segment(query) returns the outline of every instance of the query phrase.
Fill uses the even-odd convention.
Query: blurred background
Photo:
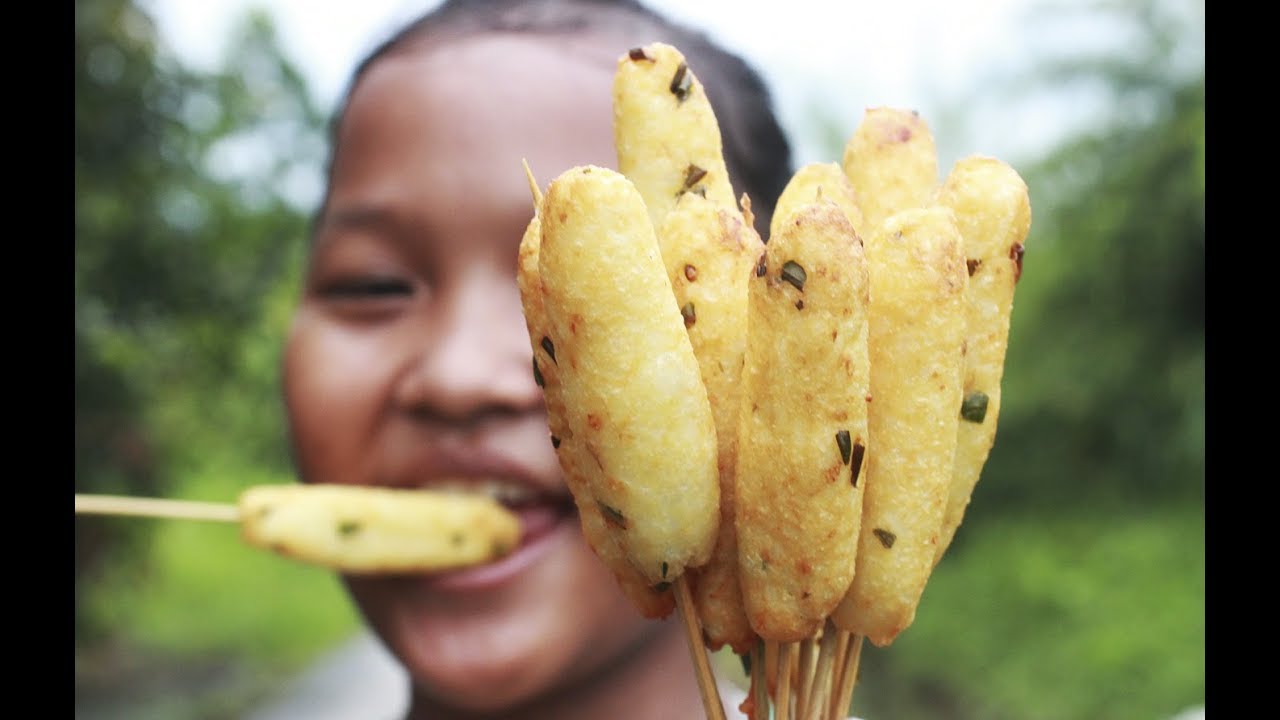
[[[854,712],[874,719],[1159,720],[1205,700],[1205,152],[1204,3],[1186,0],[933,2],[847,5],[792,0],[783,14],[769,3],[651,3],[741,49],[766,72],[801,161],[835,161],[866,106],[885,104],[917,108],[934,129],[943,174],[955,159],[976,152],[1010,161],[1029,184],[1034,216],[1012,323],[998,439],[955,543],[930,580],[914,624],[888,649],[865,648]],[[319,197],[325,125],[355,61],[396,23],[435,3],[333,4],[334,14],[296,3],[77,0],[75,7],[75,491],[228,502],[251,484],[292,482],[277,375],[280,346],[298,288],[310,213]],[[233,525],[85,516],[75,520],[75,689],[77,718],[237,718],[357,631],[360,622],[330,573],[246,548]]]

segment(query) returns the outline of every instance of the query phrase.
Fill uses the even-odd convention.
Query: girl
[[[616,60],[630,48],[659,40],[679,47],[707,89],[721,125],[726,159],[737,193],[750,195],[759,232],[766,232],[776,198],[791,174],[790,150],[759,75],[703,35],[677,26],[631,0],[451,0],[405,27],[358,65],[333,124],[326,191],[317,215],[304,289],[287,342],[283,371],[292,450],[303,482],[434,488],[446,483],[486,486],[520,513],[525,538],[514,554],[487,566],[429,576],[345,578],[345,584],[363,617],[411,678],[407,718],[701,718],[704,714],[688,646],[678,619],[646,620],[633,608],[584,541],[549,438],[515,280],[518,244],[533,207],[521,160],[526,160],[542,184],[574,165],[614,166],[611,87]],[[726,697],[727,710],[734,717],[738,698]]]

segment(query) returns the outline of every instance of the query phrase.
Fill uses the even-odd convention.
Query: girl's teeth
[[[453,492],[485,495],[505,504],[514,504],[530,500],[536,496],[535,491],[525,485],[497,480],[487,480],[483,481],[448,481],[432,484],[431,489],[443,492]]]

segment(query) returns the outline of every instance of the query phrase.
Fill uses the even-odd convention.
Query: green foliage
[[[1113,51],[1068,55],[1028,69],[1026,75],[984,91],[1011,101],[1055,87],[1088,86],[1107,99],[1095,123],[1033,164],[1018,167],[1030,185],[1033,221],[1013,316],[998,439],[957,539],[931,580],[915,622],[889,649],[866,648],[855,710],[864,717],[1038,720],[1164,718],[1204,700],[1205,284],[1205,89],[1202,46],[1198,65],[1194,42],[1203,39],[1203,13],[1181,3],[1128,0],[1116,3],[1041,5],[1031,21],[1051,25],[1088,13],[1105,15],[1129,40]]]
[[[1165,718],[1204,699],[1205,283],[1204,66],[1189,71],[1170,56],[1179,47],[1169,3],[1126,2],[1098,6],[1137,28],[1138,40],[1113,56],[1070,58],[1034,70],[1035,83],[1089,82],[1109,93],[1109,110],[1095,126],[1023,171],[1030,187],[1034,217],[1013,316],[998,439],[957,539],[930,581],[914,625],[890,648],[865,655],[864,713],[869,717],[1039,720]],[[1047,23],[1081,9],[1073,5],[1042,17]]]
[[[297,71],[281,56],[271,24],[251,15],[234,42],[229,62],[218,74],[202,75],[179,66],[158,46],[152,21],[130,1],[107,0],[76,4],[75,69],[75,423],[77,492],[182,496],[180,477],[220,453],[233,451],[247,464],[284,472],[289,468],[277,384],[277,355],[285,324],[280,301],[295,289],[308,221],[286,194],[303,170],[319,166],[322,122]],[[91,517],[76,520],[76,643],[100,641],[112,629],[84,611],[91,595],[112,578],[139,581],[145,576],[150,524],[135,520]]]
[[[862,675],[854,708],[865,717],[978,720],[1164,719],[1205,699],[1205,519],[1202,505],[1152,505],[1141,515],[1124,508],[1097,509],[1092,514],[1040,514],[992,519],[977,528],[961,528],[973,535],[962,552],[949,554],[932,576],[915,621],[888,649],[865,648]]]
[[[999,435],[973,507],[978,514],[1021,503],[1086,505],[1112,495],[1143,503],[1157,496],[1203,500],[1205,463],[1204,322],[1205,201],[1204,74],[1156,73],[1156,69],[1173,65],[1141,56],[1126,66],[1122,58],[1074,66],[1081,74],[1107,70],[1098,80],[1114,80],[1116,120],[1064,145],[1027,173],[1034,217],[1013,316]],[[1073,65],[1054,66],[1056,78]],[[1153,48],[1168,48],[1169,42],[1151,42]],[[1153,21],[1152,34],[1165,25]]]
[[[138,112],[143,96],[161,93],[152,82],[152,57],[144,18],[124,3],[77,3],[75,59],[76,81],[76,254],[75,259],[76,313],[74,351],[76,407],[75,416],[76,491],[151,494],[161,487],[153,445],[141,419],[145,406],[144,391],[126,369],[111,361],[97,337],[125,293],[115,268],[130,263],[136,253],[127,249],[128,240],[156,234],[147,215],[127,211],[141,201],[148,184],[127,181],[161,170],[138,150],[155,144],[158,131],[151,117]],[[97,637],[97,631],[82,614],[81,578],[92,581],[109,566],[122,573],[132,572],[131,561],[144,538],[134,522],[110,520],[86,522],[78,519],[75,526],[77,637]],[[94,249],[121,245],[121,260],[110,262]],[[100,227],[98,242],[80,241],[86,226]]]

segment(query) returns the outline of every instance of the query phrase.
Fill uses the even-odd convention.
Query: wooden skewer
[[[814,684],[811,697],[807,702],[808,708],[808,717],[804,720],[821,720],[829,707],[833,668],[833,662],[837,641],[837,629],[828,621],[822,632],[822,636],[819,643],[819,649]]]
[[[146,498],[109,495],[75,494],[75,514],[84,514],[154,517],[158,518],[234,522],[242,520],[238,508],[235,504],[155,498]]]
[[[859,634],[851,637],[847,654],[841,669],[839,688],[836,698],[837,702],[831,709],[831,717],[842,720],[848,716],[858,673],[863,642],[863,636]]]
[[[765,656],[765,643],[761,640],[751,652],[751,691],[753,699],[754,711],[753,717],[766,720],[772,716],[770,693],[768,692]]]
[[[837,636],[837,641],[835,653],[832,662],[834,689],[838,688],[839,674],[840,670],[844,667],[848,651],[850,636],[850,632],[843,630],[839,630]]]
[[[522,163],[531,192],[535,206],[535,212],[541,205],[542,197],[542,193],[526,159],[522,158]]]
[[[768,693],[771,698],[776,697],[778,677],[778,643],[775,641],[766,641],[764,648],[764,667]]]
[[[792,659],[794,643],[786,642],[778,644],[778,660],[777,664],[778,680],[775,704],[775,720],[789,720],[791,705],[791,692]]]
[[[792,685],[791,694],[791,714],[792,718],[797,720],[802,717],[798,714],[798,708],[801,702],[798,692],[801,684],[800,666],[801,662],[801,653],[802,641],[795,641],[791,643],[790,673]]]
[[[814,636],[801,641],[799,652],[799,684],[795,717],[801,720],[807,716],[808,710],[808,704],[811,698],[814,681],[817,655],[817,642]]]
[[[695,667],[697,678],[706,716],[710,720],[725,720],[725,714],[717,683],[711,670],[704,643],[700,626],[686,578],[683,574],[675,582],[674,586],[677,609],[685,628],[687,641]]]

